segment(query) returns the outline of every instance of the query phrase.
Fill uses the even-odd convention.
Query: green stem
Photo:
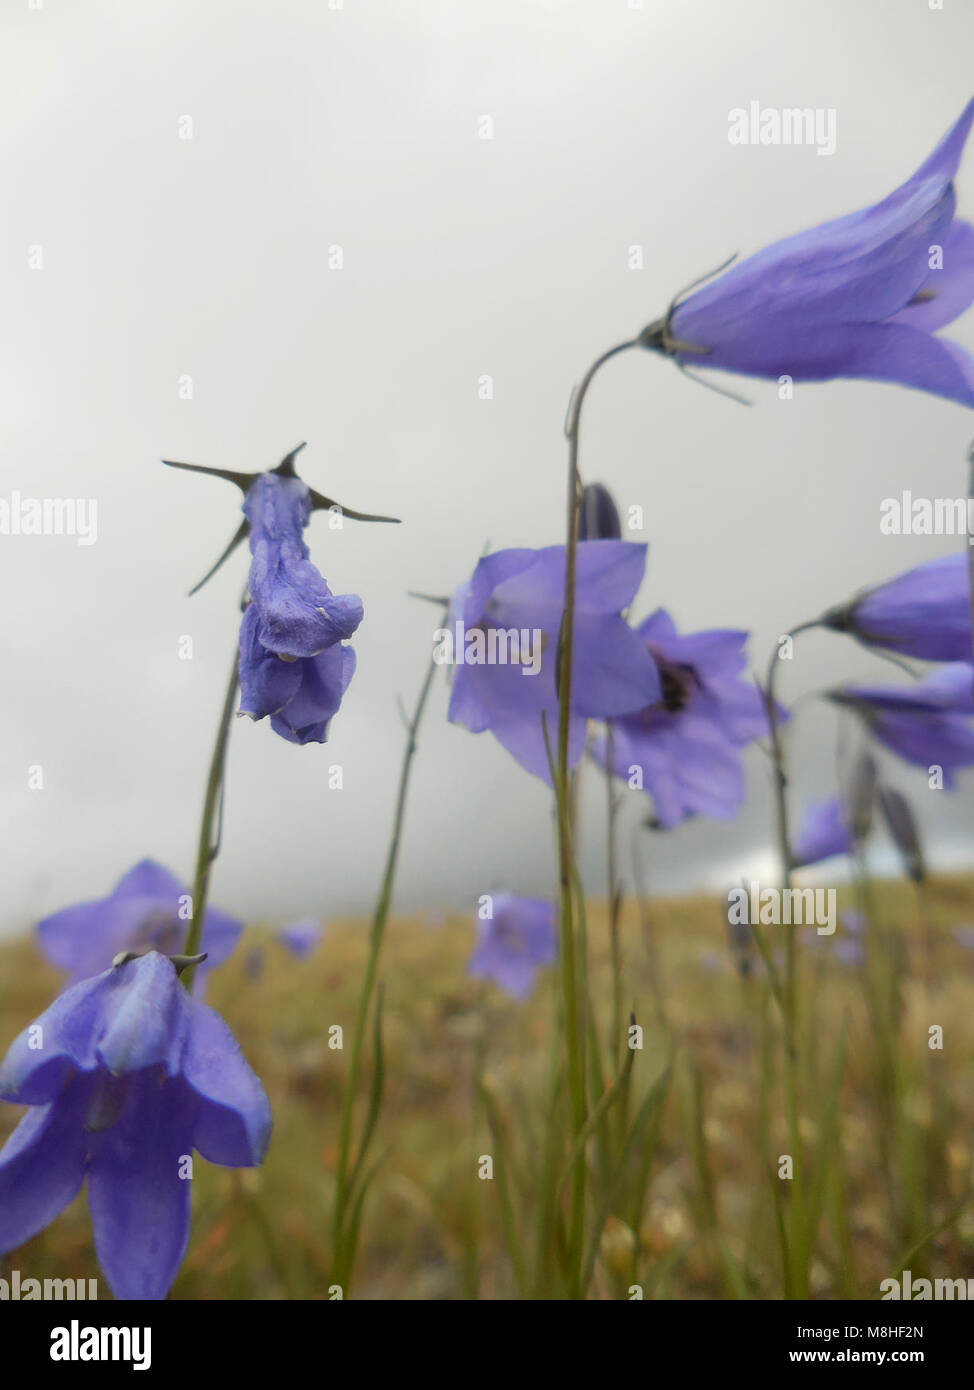
[[[797,1040],[798,1026],[797,1011],[796,927],[793,921],[786,926],[785,980],[781,998],[784,1030],[783,1077],[788,1138],[793,1167],[790,1190],[790,1213],[791,1297],[801,1299],[807,1295],[808,1258],[800,1127]],[[774,796],[776,815],[776,837],[781,869],[781,885],[784,890],[791,890],[792,865],[787,796],[787,777],[784,747],[778,722],[775,686],[781,651],[780,643],[775,645],[769,664],[765,688],[765,699],[774,768]],[[790,637],[820,626],[818,619],[798,625],[790,631]]]
[[[584,1012],[579,1006],[572,896],[573,858],[568,756],[574,640],[575,595],[581,483],[578,465],[580,423],[583,404],[592,381],[604,363],[639,343],[637,339],[617,345],[598,358],[584,376],[570,404],[566,433],[569,444],[566,545],[563,611],[557,658],[557,685],[559,709],[555,784],[558,826],[560,970],[562,986],[572,1118],[572,1143],[576,1143],[586,1123],[586,1097],[584,1067]],[[577,1155],[574,1166],[569,1244],[571,1274],[569,1297],[581,1297],[586,1169],[584,1150]]]
[[[334,1282],[345,1285],[350,1277],[355,1252],[346,1249],[346,1221],[351,1189],[350,1175],[353,1119],[362,1062],[363,1046],[376,979],[379,957],[390,907],[402,834],[410,772],[417,745],[416,736],[438,666],[432,659],[407,730],[407,740],[400,776],[392,832],[383,879],[370,927],[369,952],[355,1019],[347,1074],[340,1111],[336,1187],[332,1225]],[[364,1154],[364,1144],[354,1166],[360,1166]]]
[[[238,655],[235,651],[211,759],[202,812],[191,901],[192,913],[183,948],[183,955],[194,956],[200,952],[211,867],[219,852],[220,844],[219,825],[221,818],[227,747],[238,685]],[[191,965],[180,976],[187,990],[192,990],[196,967]]]

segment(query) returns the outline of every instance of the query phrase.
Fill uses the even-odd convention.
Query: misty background
[[[245,471],[271,467],[302,439],[301,476],[347,506],[401,516],[399,528],[312,521],[306,539],[331,589],[363,597],[357,671],[327,745],[297,748],[244,719],[232,728],[223,851],[212,876],[212,901],[251,920],[368,912],[382,870],[405,735],[396,701],[414,702],[439,616],[406,590],[446,593],[468,577],[484,547],[553,545],[563,538],[566,447],[561,431],[570,389],[596,355],[660,315],[676,290],[729,257],[880,199],[912,173],[973,95],[974,10],[954,0],[935,10],[924,0],[501,0],[450,4],[423,0],[136,0],[4,0],[0,22],[3,216],[0,220],[0,497],[95,498],[98,542],[84,547],[68,536],[0,536],[4,693],[0,738],[3,885],[0,930],[13,931],[74,900],[101,895],[146,854],[191,878],[205,773],[236,633],[248,552],[241,550],[195,598],[186,597],[238,526],[240,494],[224,483],[163,469],[162,456]],[[633,617],[664,605],[683,630],[722,625],[750,629],[752,661],[763,671],[777,636],[862,587],[965,544],[963,538],[881,535],[880,502],[890,496],[963,496],[974,419],[962,406],[895,387],[854,381],[797,387],[786,402],[771,383],[710,375],[755,402],[748,410],[684,378],[669,361],[633,351],[607,367],[588,396],[582,434],[582,475],[644,510],[648,571]],[[492,739],[446,723],[447,684],[440,676],[420,735],[395,903],[401,909],[466,910],[489,888],[548,895],[555,879],[550,795]],[[701,821],[644,840],[647,883],[658,892],[722,886],[769,865],[769,771],[758,748],[748,752],[749,803],[736,822]],[[969,864],[974,771],[954,794],[930,791],[923,771],[888,762],[893,779],[915,804],[934,864]],[[836,150],[730,144],[728,113],[750,104],[835,109]],[[810,634],[781,675],[784,700],[849,678],[906,679],[844,638]],[[803,701],[791,739],[794,808],[835,788],[836,712]],[[583,870],[591,893],[604,893],[601,780],[587,771]],[[974,147],[958,176],[958,213],[974,218]],[[626,793],[625,826],[651,809],[640,793]],[[974,312],[946,332],[974,349]],[[344,789],[328,790],[331,765],[342,765]],[[620,870],[630,883],[626,829]]]

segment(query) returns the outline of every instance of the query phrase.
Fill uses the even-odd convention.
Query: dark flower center
[[[685,709],[691,698],[694,689],[701,687],[700,679],[692,666],[667,661],[651,644],[649,649],[659,673],[662,697],[658,705],[649,708],[653,710],[662,709],[671,714],[676,714]]]

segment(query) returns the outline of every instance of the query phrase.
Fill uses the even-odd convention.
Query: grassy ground
[[[953,941],[952,929],[970,922],[971,884],[942,879],[922,891],[894,882],[876,887],[881,952],[900,935],[908,952],[894,1085],[884,1072],[858,969],[837,962],[827,941],[801,943],[800,1134],[810,1156],[822,1159],[822,1213],[811,1269],[811,1296],[877,1298],[880,1282],[906,1262],[915,1274],[974,1277],[974,1218],[964,1206],[971,1189],[974,1134],[974,954]],[[672,1078],[647,1200],[631,1224],[611,1214],[601,1241],[595,1286],[599,1295],[622,1297],[634,1274],[651,1298],[781,1297],[782,1277],[769,1172],[787,1146],[775,1090],[774,1011],[759,960],[743,978],[728,948],[722,905],[710,898],[654,903],[647,923],[630,903],[623,907],[626,996],[646,1034],[637,1063],[644,1085],[655,1079],[673,1048]],[[478,1178],[478,1156],[494,1151],[487,1123],[475,1100],[479,1068],[500,1109],[510,1148],[516,1220],[525,1230],[532,1220],[531,1157],[543,1137],[543,1107],[552,1027],[553,981],[545,971],[531,1000],[523,1006],[465,975],[473,923],[400,918],[391,922],[383,955],[386,1089],[377,1142],[383,1161],[366,1210],[353,1297],[411,1299],[502,1298],[515,1296],[495,1183]],[[267,1162],[259,1172],[232,1172],[195,1162],[193,1236],[172,1298],[327,1298],[336,1125],[347,1052],[329,1047],[328,1029],[341,1024],[347,1048],[366,949],[361,923],[333,923],[312,959],[299,963],[257,927],[210,983],[209,1001],[225,1015],[270,1095],[276,1126]],[[27,1277],[97,1277],[83,1195],[52,1227],[5,1261]],[[0,947],[0,1048],[47,1006],[59,982],[26,939]],[[597,904],[590,908],[590,965],[598,1029],[605,1025],[610,998],[606,914]],[[828,1134],[821,1103],[842,1026],[849,1030],[834,1131]],[[254,946],[264,953],[260,978],[248,978],[244,962]],[[0,1105],[0,1139],[7,1137],[21,1111]],[[928,1049],[929,1025],[943,1027],[943,1050]]]

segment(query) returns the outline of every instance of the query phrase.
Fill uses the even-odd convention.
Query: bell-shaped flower
[[[953,772],[974,764],[974,729],[970,723],[974,711],[974,666],[967,663],[950,663],[938,668],[911,686],[896,687],[849,685],[829,692],[828,699],[860,716],[873,738],[906,761],[926,769],[941,768],[944,787],[953,787]]]
[[[564,545],[539,549],[511,549],[490,554],[480,561],[470,581],[455,594],[444,632],[448,659],[456,664],[448,718],[476,733],[489,729],[525,769],[551,784],[544,730],[554,751],[558,721],[556,658],[563,609]],[[619,615],[630,605],[642,579],[647,547],[614,539],[580,543],[577,554],[576,597],[568,762],[574,767],[584,750],[586,718],[604,719],[639,708],[660,698],[659,678],[646,646]]]
[[[635,629],[659,672],[660,695],[639,709],[609,720],[611,736],[595,739],[592,753],[603,766],[611,759],[611,771],[633,787],[640,787],[652,797],[657,825],[665,830],[696,814],[730,819],[740,807],[746,794],[741,752],[747,743],[767,733],[767,715],[757,686],[745,676],[747,632],[731,630],[707,630],[681,636],[666,611],[659,609]]]
[[[557,950],[554,908],[552,902],[505,893],[491,896],[489,914],[478,918],[478,942],[468,962],[468,973],[475,977],[489,979],[519,1000],[531,993],[538,968],[555,961]]]
[[[293,955],[300,959],[308,958],[313,954],[323,935],[323,928],[320,922],[312,919],[301,919],[288,924],[277,932],[277,940]]]
[[[86,1184],[97,1259],[116,1298],[162,1299],[174,1280],[188,1243],[193,1149],[210,1162],[232,1167],[251,1167],[263,1162],[272,1122],[266,1095],[220,1015],[186,993],[169,958],[153,951],[71,987],[14,1041],[0,1067],[0,1099],[31,1107],[0,1151],[0,1252],[15,1249],[52,1222]]]
[[[683,366],[720,369],[759,377],[817,381],[843,377],[895,382],[974,406],[974,360],[962,347],[935,334],[974,302],[974,226],[955,217],[954,179],[974,117],[974,100],[910,179],[879,203],[774,243],[736,265],[671,308],[665,319],[650,325],[639,338],[643,346],[672,355]]]
[[[823,624],[833,630],[849,633],[868,646],[887,649],[914,658],[936,661],[971,661],[973,657],[968,564],[966,554],[956,553],[922,564],[885,583],[868,590],[847,604],[832,609],[823,616]]]
[[[42,920],[36,927],[39,948],[52,965],[68,974],[68,984],[89,978],[107,969],[119,953],[156,950],[168,956],[181,952],[192,914],[191,895],[175,875],[154,860],[146,858],[126,873],[107,897],[66,907]],[[229,958],[243,930],[243,923],[210,906],[205,912],[200,950],[208,956],[195,975],[198,989],[206,972]]]

